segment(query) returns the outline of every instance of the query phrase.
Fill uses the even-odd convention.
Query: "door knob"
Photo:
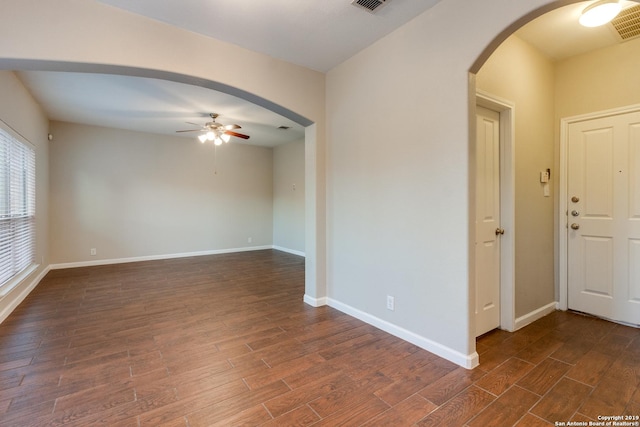
[[[580,200],[577,196],[573,196],[571,199],[572,202],[574,203],[578,203]]]
[[[576,223],[572,223],[571,226],[572,229],[574,230],[578,230],[580,227],[580,225]]]
[[[571,213],[572,216],[576,217],[580,215],[579,211],[573,210]]]
[[[505,231],[504,229],[500,228],[496,228],[495,232],[496,236],[500,235],[504,235]]]

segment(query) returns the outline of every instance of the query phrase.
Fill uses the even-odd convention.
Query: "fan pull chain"
[[[218,146],[214,145],[214,175],[217,175],[217,147]]]

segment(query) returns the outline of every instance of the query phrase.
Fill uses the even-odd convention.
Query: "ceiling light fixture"
[[[621,5],[618,0],[598,0],[584,9],[579,19],[580,24],[586,27],[595,27],[603,25],[609,22],[617,16],[621,10]]]
[[[201,143],[205,143],[207,141],[213,141],[215,145],[221,145],[223,142],[227,144],[230,140],[231,135],[227,134],[226,128],[215,128],[217,129],[212,129],[206,132],[199,135],[198,138]]]
[[[206,123],[199,129],[192,129],[175,131],[179,133],[184,132],[201,132],[197,139],[203,144],[207,141],[213,141],[215,145],[220,145],[224,143],[229,143],[231,136],[233,136],[244,139],[249,139],[248,135],[235,132],[233,130],[242,128],[238,124],[227,125],[223,125],[215,121],[219,114],[215,113],[211,113],[210,116],[213,120]],[[198,126],[196,123],[187,122],[187,123]]]

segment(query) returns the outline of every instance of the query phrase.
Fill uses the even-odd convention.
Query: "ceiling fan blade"
[[[202,131],[202,129],[193,129],[189,130],[180,130],[176,131],[177,133],[186,132],[191,132]]]
[[[244,139],[248,139],[251,138],[247,135],[242,134],[231,131],[225,131],[224,133],[229,135]]]
[[[241,126],[236,124],[232,124],[230,125],[226,125],[223,127],[227,130],[240,129],[241,127]]]

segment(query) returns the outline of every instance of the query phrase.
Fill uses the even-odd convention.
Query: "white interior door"
[[[568,127],[567,216],[568,308],[631,324],[640,324],[640,111],[572,123]]]
[[[500,116],[497,112],[478,106],[477,111],[476,173],[476,237],[475,241],[476,287],[476,305],[475,309],[476,325],[476,337],[500,326],[500,195]]]

